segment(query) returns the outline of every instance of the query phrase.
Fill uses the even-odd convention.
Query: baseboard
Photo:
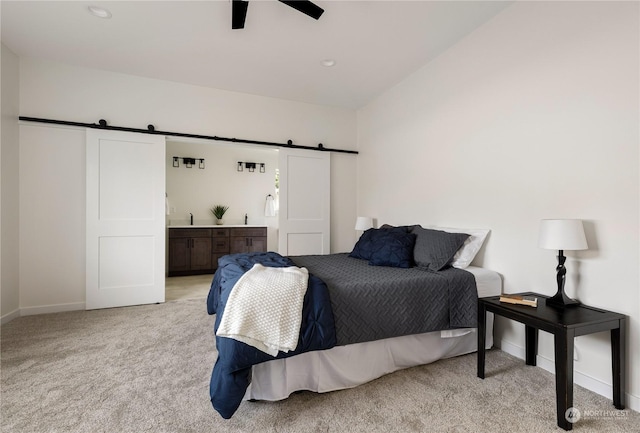
[[[609,399],[611,399],[613,394],[612,386],[600,380],[579,372],[574,369],[574,383]],[[503,339],[495,342],[497,347],[509,354],[521,359],[525,360],[525,348],[514,344]],[[555,375],[555,364],[554,360],[549,359],[538,354],[536,360],[537,366]],[[625,392],[625,397],[626,407],[640,413],[640,398]]]
[[[21,310],[17,309],[1,317],[0,318],[0,325],[3,325],[7,323],[16,318],[20,317],[20,311]]]
[[[81,310],[85,309],[85,302],[77,302],[79,303],[58,304],[41,306],[33,307],[26,307],[20,309],[20,316],[25,316],[43,314],[55,313],[72,311]]]

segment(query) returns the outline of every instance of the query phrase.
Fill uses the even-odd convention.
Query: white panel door
[[[86,197],[87,201],[86,222],[86,309],[94,309],[164,302],[165,286],[165,136],[88,129],[86,137]]]
[[[279,180],[280,184],[279,199],[280,204],[279,221],[279,254],[287,255],[330,254],[330,153],[326,152],[284,148],[279,150]]]

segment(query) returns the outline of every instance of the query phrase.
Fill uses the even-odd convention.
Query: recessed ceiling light
[[[91,14],[97,17],[105,19],[108,19],[112,17],[112,14],[106,9],[100,7],[94,6],[89,6],[88,9]]]
[[[332,59],[326,59],[321,61],[321,64],[326,67],[332,67],[336,65],[336,61]]]

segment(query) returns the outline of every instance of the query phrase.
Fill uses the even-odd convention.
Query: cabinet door
[[[211,237],[205,238],[191,238],[191,244],[190,259],[191,263],[190,270],[206,270],[211,269]]]
[[[169,246],[168,244],[169,252],[169,272],[186,271],[190,270],[190,246],[191,238],[169,238]]]
[[[219,253],[213,253],[211,257],[212,262],[211,264],[212,268],[211,269],[215,271],[218,267],[218,260],[222,257],[228,254],[228,253],[221,254]]]
[[[231,237],[230,240],[230,252],[231,254],[240,253],[245,253],[249,251],[248,248],[248,242],[246,237]]]
[[[231,237],[230,254],[238,253],[261,252],[267,252],[267,237]]]
[[[265,237],[250,237],[252,238],[248,238],[249,247],[248,247],[250,252],[266,252],[267,250],[267,238]]]

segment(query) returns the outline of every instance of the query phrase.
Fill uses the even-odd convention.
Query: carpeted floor
[[[231,420],[223,420],[210,406],[207,383],[216,357],[212,330],[214,318],[207,315],[204,299],[189,299],[155,305],[21,317],[1,327],[1,411],[3,432],[124,432],[193,433],[224,432],[545,432],[563,431],[556,426],[554,376],[540,368],[524,366],[524,362],[498,350],[487,352],[487,379],[476,378],[476,355],[471,354],[397,372],[353,389],[323,394],[301,392],[281,402],[244,402]],[[574,426],[575,432],[640,432],[640,414],[629,410],[616,411],[606,398],[576,386],[573,404],[585,414]]]

